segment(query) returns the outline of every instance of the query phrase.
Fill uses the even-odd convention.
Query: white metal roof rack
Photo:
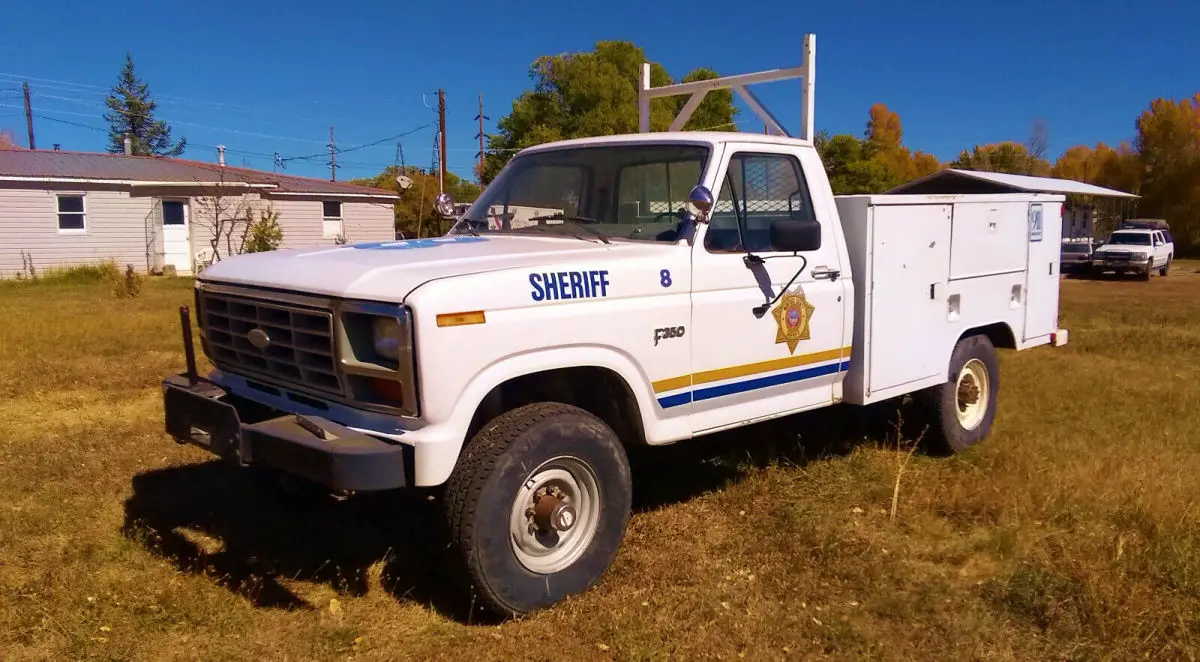
[[[785,69],[779,69],[652,88],[650,81],[651,63],[643,63],[639,92],[639,132],[646,133],[650,131],[650,99],[685,94],[691,94],[689,99],[669,127],[669,131],[681,131],[708,92],[719,89],[733,89],[767,126],[769,132],[778,135],[791,136],[746,86],[756,83],[769,82],[797,78],[803,78],[801,113],[801,139],[812,140],[814,133],[815,53],[815,34],[805,34],[803,38],[802,66]]]

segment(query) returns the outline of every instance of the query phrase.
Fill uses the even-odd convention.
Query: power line
[[[427,123],[410,130],[365,144],[343,149],[337,149],[337,153],[343,154],[359,150],[365,148],[379,145],[385,142],[399,139],[417,132],[431,125],[433,123]],[[288,156],[280,157],[280,162],[285,163],[288,161],[307,161],[316,158],[328,156],[328,151],[299,156]]]
[[[275,140],[284,140],[319,144],[324,145],[322,141],[309,139],[275,135],[244,131],[164,118],[155,118],[169,123],[190,126],[217,131]],[[83,113],[54,109],[44,109],[44,112],[52,112],[57,114],[84,117],[94,117],[94,114]],[[122,114],[136,116],[142,115],[137,113],[129,113],[118,110]]]

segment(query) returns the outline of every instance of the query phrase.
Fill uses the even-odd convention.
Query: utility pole
[[[438,103],[439,119],[439,131],[440,139],[439,143],[440,155],[440,170],[439,174],[440,180],[439,184],[441,193],[445,191],[446,165],[446,135],[445,112],[445,97],[443,89],[439,89],[439,99]]]
[[[479,127],[477,137],[479,141],[479,151],[476,155],[478,159],[478,166],[477,177],[482,185],[482,178],[484,163],[484,128],[483,121],[490,118],[486,117],[483,112],[483,108],[482,93],[479,93],[479,109],[477,117]]]
[[[331,181],[336,183],[336,150],[334,136],[334,128],[332,124],[330,127],[329,148],[331,159],[329,164],[331,168]]]
[[[27,120],[28,144],[30,150],[35,150],[36,148],[30,98],[30,91],[28,83],[24,81],[23,87],[25,115]]]

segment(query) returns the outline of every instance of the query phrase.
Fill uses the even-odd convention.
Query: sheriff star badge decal
[[[776,343],[787,343],[790,353],[794,353],[799,341],[810,339],[810,320],[815,307],[807,301],[801,288],[797,286],[794,290],[784,293],[778,302],[772,313],[777,323]]]

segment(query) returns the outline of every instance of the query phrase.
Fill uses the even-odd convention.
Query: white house
[[[236,245],[247,214],[273,208],[283,232],[282,248],[312,247],[344,241],[393,241],[395,192],[366,187],[180,159],[58,151],[0,150],[0,277],[15,277],[30,263],[37,271],[113,260],[122,268],[131,263],[140,272],[192,274],[197,266],[213,261],[214,244],[223,258]]]

